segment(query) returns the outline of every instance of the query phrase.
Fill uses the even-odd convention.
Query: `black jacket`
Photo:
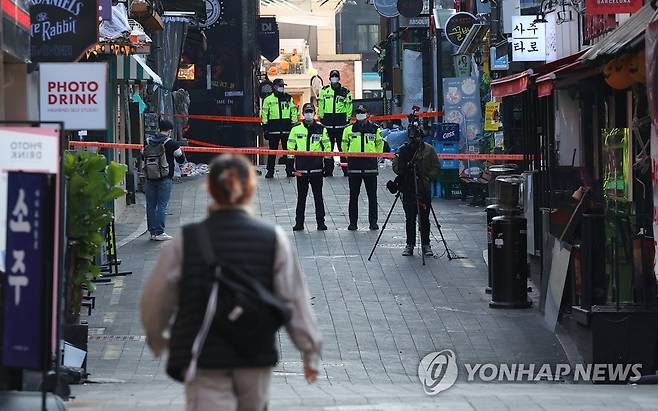
[[[245,210],[223,210],[211,214],[202,224],[206,224],[212,239],[212,246],[218,261],[240,268],[243,273],[257,280],[269,290],[273,292],[273,272],[276,244],[276,233],[274,227],[252,217]],[[171,333],[167,371],[171,377],[181,381],[190,362],[192,344],[201,326],[213,281],[212,270],[207,267],[200,252],[192,226],[185,226],[183,230],[184,243],[183,268],[179,291],[179,308]],[[218,331],[214,324],[210,330],[198,360],[198,368],[203,369],[214,369],[274,366],[278,360],[274,333],[269,341],[263,341],[263,350],[243,357]]]

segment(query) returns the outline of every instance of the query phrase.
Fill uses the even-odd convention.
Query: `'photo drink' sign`
[[[47,64],[40,64],[40,109],[42,121],[63,121],[65,130],[102,130],[106,128],[107,115],[106,111],[107,65],[103,63],[51,63]]]

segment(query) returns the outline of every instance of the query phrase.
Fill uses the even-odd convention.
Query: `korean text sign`
[[[50,264],[45,264],[45,254],[50,251],[43,248],[48,224],[44,221],[47,214],[45,208],[53,205],[45,203],[46,195],[46,180],[49,175],[37,173],[10,172],[8,177],[7,216],[8,223],[6,240],[7,244],[6,266],[7,270],[3,278],[3,337],[2,364],[11,367],[31,369],[39,369],[43,366],[44,350],[43,332],[48,330],[44,307],[50,299],[44,298],[44,290],[45,268]]]
[[[532,15],[530,16],[512,16],[513,27],[512,32],[512,60],[518,62],[524,61],[528,62],[533,61],[546,61],[546,46],[545,25],[540,23],[535,23],[536,16]]]
[[[41,63],[40,68],[40,113],[42,121],[63,122],[65,130],[106,130],[107,115],[106,111],[107,89],[107,63]]]

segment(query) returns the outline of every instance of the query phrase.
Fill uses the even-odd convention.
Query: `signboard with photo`
[[[465,146],[467,142],[478,138],[482,131],[482,116],[480,102],[480,92],[478,79],[474,77],[456,77],[452,78],[444,78],[443,81],[445,122],[459,124],[460,136],[460,145]]]
[[[528,16],[512,16],[513,23],[512,36],[512,61],[518,62],[523,61],[529,62],[536,61],[546,61],[545,24],[535,23],[536,16],[532,15]]]
[[[475,16],[466,12],[460,12],[453,15],[446,21],[445,28],[445,33],[446,37],[450,43],[458,47],[462,44],[476,20]]]
[[[82,57],[86,50],[98,41],[98,3],[94,0],[80,0],[62,1],[32,0],[30,7],[31,35],[31,62],[73,62],[78,60]]]
[[[485,112],[484,131],[498,131],[500,124],[500,102],[487,102],[485,106]]]
[[[107,115],[106,110],[107,88],[107,63],[46,63],[40,65],[40,115],[42,121],[63,121],[66,130],[106,130]]]

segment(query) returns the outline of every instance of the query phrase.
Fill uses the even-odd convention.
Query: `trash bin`
[[[498,204],[491,204],[485,208],[486,213],[487,233],[487,249],[488,251],[487,255],[488,259],[487,263],[488,269],[488,282],[485,291],[487,294],[491,294],[492,278],[492,240],[493,236],[491,228],[491,223],[493,218],[500,215],[500,208]]]
[[[490,179],[488,185],[488,200],[490,204],[496,203],[496,199],[498,196],[496,184],[496,180],[498,176],[513,174],[515,173],[518,167],[514,164],[498,164],[490,166],[488,170],[490,175]]]
[[[490,308],[528,308],[531,304],[527,296],[527,280],[528,276],[527,253],[527,243],[526,221],[519,206],[519,195],[523,180],[521,176],[515,175],[500,176],[496,179],[499,185],[499,193],[496,211],[499,215],[492,218],[490,223],[491,241],[489,262],[491,278],[491,296]],[[493,208],[489,212],[493,213]]]
[[[504,210],[504,214],[493,218],[491,223],[492,237],[492,252],[490,262],[492,270],[491,297],[490,308],[528,308],[531,304],[527,296],[527,281],[528,273],[526,243],[526,221],[518,211]]]

